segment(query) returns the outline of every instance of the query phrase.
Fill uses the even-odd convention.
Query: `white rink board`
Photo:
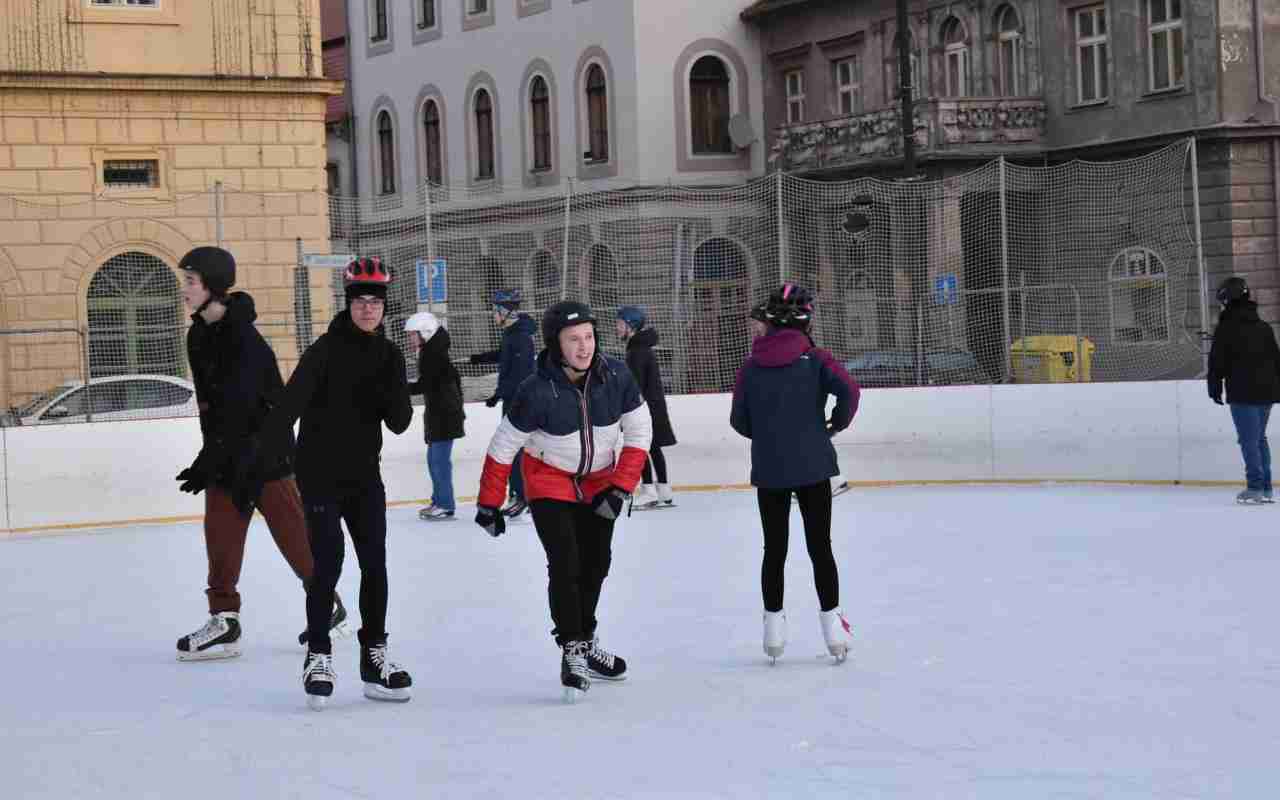
[[[1243,471],[1228,410],[1208,401],[1203,381],[863,390],[861,407],[852,427],[835,439],[843,475],[853,481],[1095,480],[1100,481],[1242,481]],[[204,499],[179,493],[174,476],[191,462],[199,448],[199,425],[195,418],[6,429],[3,479],[10,530],[198,516]],[[678,486],[743,485],[749,478],[749,443],[728,428],[729,395],[698,395],[667,398],[679,445],[667,450],[672,482]],[[384,477],[390,502],[407,502],[429,497],[420,407],[415,407],[414,425],[400,437],[384,431]],[[474,497],[487,443],[499,419],[499,410],[468,403],[465,438],[454,444],[455,490],[460,498]]]

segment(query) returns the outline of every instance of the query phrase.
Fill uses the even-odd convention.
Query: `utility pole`
[[[907,0],[896,0],[897,8],[896,36],[899,60],[899,75],[901,111],[901,126],[903,141],[903,178],[910,180],[916,177],[913,101],[913,89],[909,47],[910,37],[908,26]]]

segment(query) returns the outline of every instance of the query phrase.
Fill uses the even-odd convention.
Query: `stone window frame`
[[[514,0],[516,8],[516,12],[517,18],[523,18],[543,13],[551,9],[552,4],[552,0]]]
[[[825,116],[832,117],[856,116],[865,112],[867,83],[866,64],[866,31],[859,30],[853,33],[816,42],[826,64],[829,87],[825,97],[827,107]],[[839,64],[851,60],[856,68],[853,77],[856,81],[850,85],[854,87],[852,109],[847,115],[842,109],[840,99]]]
[[[500,185],[503,174],[503,157],[500,95],[498,93],[496,80],[486,71],[481,70],[474,73],[469,80],[464,94],[465,102],[463,110],[466,136],[466,186],[485,188]],[[491,100],[493,132],[494,166],[494,177],[481,179],[477,177],[478,162],[478,143],[474,109],[476,93],[482,89],[487,91]]]
[[[1000,3],[994,10],[991,20],[992,28],[991,38],[993,45],[992,62],[992,94],[998,97],[1010,97],[1025,96],[1029,91],[1030,77],[1027,71],[1027,57],[1028,39],[1026,15],[1014,1]],[[1005,42],[1010,42],[1014,60],[1012,73],[1015,84],[1011,87],[1005,85],[1004,77],[1006,69]],[[1017,24],[1014,31],[1005,31],[1000,28],[1005,16],[1010,13],[1014,14]]]
[[[366,29],[365,33],[366,53],[367,58],[372,58],[390,53],[394,50],[395,22],[392,4],[392,0],[381,0],[386,6],[387,35],[385,39],[374,40],[373,36],[375,24],[374,19],[376,4],[380,0],[365,0],[365,21]]]
[[[79,8],[68,15],[68,23],[94,23],[177,26],[181,24],[176,13],[177,0],[160,0],[156,6],[130,6],[122,4],[105,5],[92,3],[92,0],[82,0]]]
[[[606,51],[598,45],[592,45],[581,52],[575,70],[574,90],[575,126],[575,143],[574,160],[577,165],[577,178],[586,180],[611,177],[619,175],[619,159],[616,92],[617,87],[612,63]],[[607,116],[609,153],[607,161],[587,161],[582,156],[590,142],[589,112],[586,94],[586,73],[593,64],[600,66],[606,82]]]
[[[750,114],[750,72],[743,57],[734,46],[720,39],[704,38],[695,41],[686,46],[676,61],[673,73],[675,110],[676,168],[678,172],[745,171],[751,169],[751,148],[739,148],[735,154],[718,154],[694,155],[692,151],[692,133],[690,126],[692,115],[689,83],[693,65],[702,57],[708,55],[717,56],[724,64],[729,75],[730,119],[739,114]]]
[[[443,37],[443,26],[441,0],[413,0],[414,25],[412,31],[412,42],[414,46],[438,40]],[[434,4],[435,17],[434,24],[428,27],[422,27],[423,7],[426,2]]]
[[[522,169],[522,183],[527,188],[559,185],[561,171],[559,117],[559,93],[552,68],[546,60],[537,57],[527,65],[521,80],[520,110]],[[546,83],[548,91],[548,106],[550,133],[550,151],[551,165],[549,169],[533,171],[533,141],[531,97],[532,82],[537,77],[541,77]]]
[[[1142,48],[1146,67],[1146,94],[1167,94],[1188,91],[1188,62],[1191,50],[1187,45],[1188,39],[1188,21],[1190,0],[1180,0],[1180,17],[1174,22],[1153,24],[1151,12],[1153,3],[1158,2],[1168,5],[1172,0],[1142,0],[1141,19],[1141,28],[1143,40]],[[1168,64],[1171,82],[1167,86],[1155,87],[1155,51],[1153,40],[1158,33],[1169,33],[1171,38],[1174,31],[1181,33],[1182,69],[1181,81],[1172,81],[1172,60]],[[1172,48],[1166,52],[1168,58],[1172,59]]]
[[[375,198],[399,197],[405,188],[403,177],[403,160],[400,151],[403,139],[397,110],[391,98],[384,93],[374,100],[371,106],[370,121],[370,143],[369,152],[371,196]],[[378,121],[384,111],[389,115],[393,140],[392,154],[394,159],[393,172],[395,183],[394,191],[386,193],[382,192],[381,177],[382,179],[381,145],[378,134]]]
[[[476,12],[471,10],[476,0],[460,0],[460,6],[463,32],[471,31],[495,25],[496,15],[494,10],[498,0],[484,0],[487,6],[487,10],[483,12]]]
[[[427,102],[434,102],[438,110],[440,123],[441,168],[440,183],[443,187],[449,185],[449,160],[447,109],[443,92],[434,84],[427,84],[420,91],[415,101],[415,115],[414,119],[416,168],[419,186],[425,185],[428,181],[426,151],[425,124],[424,115]]]
[[[1089,108],[1114,104],[1114,94],[1115,82],[1113,72],[1115,62],[1113,28],[1110,4],[1107,0],[1062,0],[1063,28],[1067,34],[1065,40],[1070,46],[1068,79],[1066,83],[1068,90],[1067,108]],[[1080,12],[1101,7],[1106,28],[1105,43],[1107,54],[1106,64],[1101,73],[1107,81],[1107,91],[1104,96],[1090,100],[1082,100],[1082,60],[1080,56],[1081,45],[1077,36],[1077,17]],[[1085,46],[1094,46],[1096,41]]]
[[[174,183],[169,161],[169,147],[108,146],[91,148],[91,155],[94,173],[94,191],[96,195],[118,198],[167,198],[172,196]],[[104,169],[107,161],[157,161],[157,185],[153,187],[108,185],[105,180]]]
[[[975,28],[971,21],[966,21],[961,14],[951,13],[942,18],[937,27],[936,44],[932,51],[937,54],[942,87],[941,96],[948,99],[956,99],[974,96],[975,74],[975,57],[974,38],[971,31]],[[956,77],[960,84],[954,88],[951,84],[950,62],[953,55],[957,56],[961,73]],[[948,43],[948,36],[957,29],[960,34],[958,41]]]
[[[883,65],[884,98],[887,106],[892,106],[898,103],[901,89],[899,59],[896,40],[897,30],[895,23],[887,22],[883,25],[884,56],[882,61]],[[910,38],[908,56],[912,80],[912,102],[920,101],[928,96],[927,85],[929,79],[927,59],[920,46],[921,37],[909,18],[907,32]]]
[[[802,123],[807,119],[806,96],[806,71],[803,66],[797,66],[784,70],[782,74],[785,99],[785,119],[787,125],[794,125]],[[792,119],[792,112],[794,104],[798,104],[798,114],[796,119]],[[793,84],[796,89],[796,94],[792,93]],[[732,90],[732,83],[729,89]]]

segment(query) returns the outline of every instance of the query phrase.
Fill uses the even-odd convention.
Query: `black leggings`
[[[386,561],[386,508],[385,489],[379,476],[357,489],[312,496],[304,488],[302,492],[315,568],[313,578],[307,589],[307,612],[309,647],[314,652],[331,653],[329,626],[334,603],[334,594],[344,561],[344,536],[340,521],[344,521],[352,539],[361,572],[359,599],[361,622],[359,637],[362,646],[372,646],[386,641],[385,625],[388,601],[388,587]]]
[[[830,611],[839,605],[838,573],[832,550],[830,533],[832,505],[830,481],[825,480],[818,484],[788,489],[757,488],[759,509],[764,533],[764,554],[761,575],[762,588],[765,611],[782,611],[784,594],[784,570],[788,547],[791,494],[796,494],[803,520],[807,549],[813,567],[814,579],[821,610]]]
[[[594,635],[597,625],[596,612],[604,579],[608,574],[611,562],[611,544],[614,522],[598,516],[588,505],[540,498],[529,503],[534,524],[547,556],[549,580],[548,592],[551,615],[555,628],[552,632],[559,646],[571,641],[589,641]]]
[[[657,475],[657,482],[663,484],[668,483],[668,476],[666,460],[661,448],[657,445],[652,445],[649,452],[650,458],[654,468],[650,468],[650,460],[646,460],[642,474],[642,483],[653,484],[653,473],[656,469]]]

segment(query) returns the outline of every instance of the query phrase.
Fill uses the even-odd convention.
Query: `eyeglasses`
[[[383,308],[385,303],[384,298],[370,297],[357,297],[352,300],[352,306],[358,305],[369,308]]]

